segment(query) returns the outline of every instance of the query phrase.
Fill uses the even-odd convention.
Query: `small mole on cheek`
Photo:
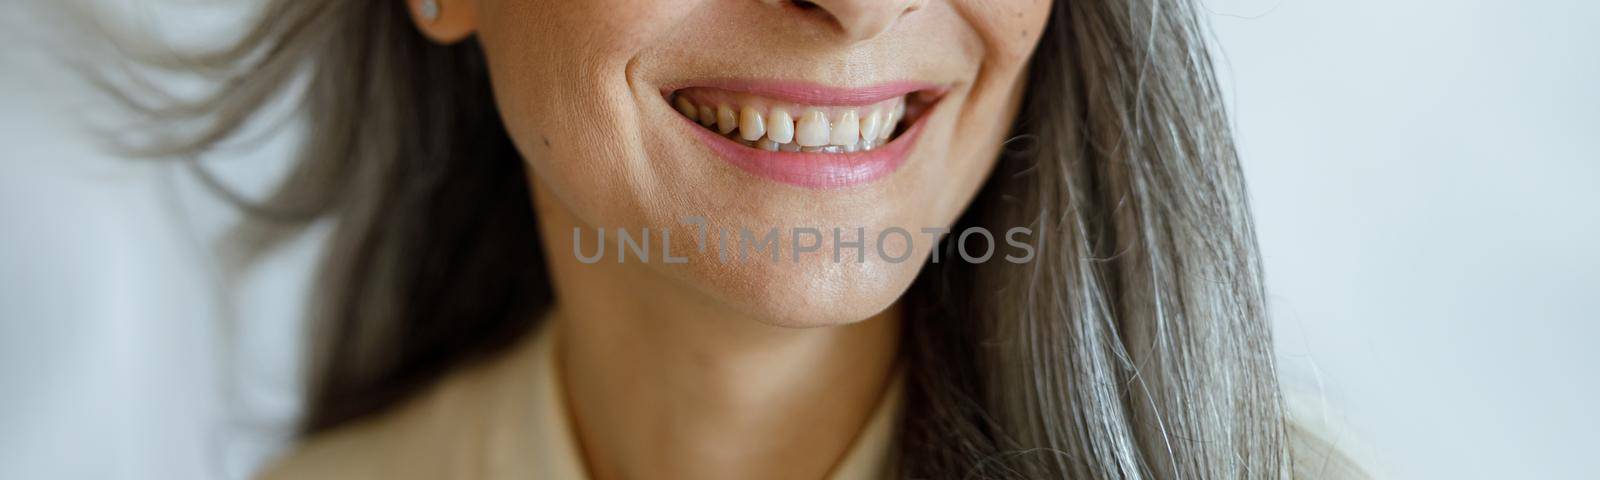
[[[541,136],[543,143],[547,148],[551,146],[551,144],[547,136]]]

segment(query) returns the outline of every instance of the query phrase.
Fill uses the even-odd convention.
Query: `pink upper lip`
[[[780,101],[805,105],[834,106],[859,106],[870,105],[918,91],[931,90],[942,90],[941,86],[933,83],[916,81],[894,81],[861,87],[838,87],[804,81],[772,80],[715,79],[689,82],[663,88],[663,95],[686,88],[711,88],[742,93],[747,93]]]

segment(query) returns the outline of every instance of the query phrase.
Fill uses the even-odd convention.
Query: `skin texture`
[[[499,113],[527,165],[557,298],[552,318],[578,435],[594,478],[819,478],[843,455],[893,375],[900,319],[895,305],[936,243],[917,233],[911,262],[832,262],[831,228],[901,228],[950,227],[991,172],[1020,99],[1026,65],[1048,15],[1049,0],[817,0],[811,9],[773,0],[440,0],[441,16],[430,22],[417,17],[418,30],[441,44],[476,36],[485,50]],[[748,174],[714,156],[663,97],[662,87],[705,79],[782,79],[854,88],[906,79],[947,86],[906,162],[897,172],[866,185],[821,190],[782,184]],[[701,217],[720,228],[817,227],[825,232],[820,253],[781,261],[719,262],[714,250],[698,253],[689,216]],[[580,264],[572,254],[572,229],[581,228],[591,249],[594,229],[671,230],[671,250],[688,264],[617,262],[614,249],[599,264]]]

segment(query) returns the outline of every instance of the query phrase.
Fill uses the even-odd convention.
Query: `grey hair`
[[[906,297],[907,406],[896,443],[901,475],[910,478],[1283,478],[1296,476],[1297,465],[1275,367],[1259,257],[1245,187],[1195,0],[1057,0],[1031,63],[1025,99],[1003,158],[956,228],[1031,225],[1042,239],[1038,262],[928,263]],[[314,434],[381,412],[462,363],[494,353],[528,330],[552,300],[521,165],[498,118],[476,42],[434,46],[412,29],[402,3],[390,0],[274,0],[239,42],[170,67],[224,73],[224,90],[197,101],[135,108],[153,121],[205,121],[200,134],[146,151],[160,155],[194,155],[229,137],[301,74],[308,80],[299,107],[310,124],[296,170],[271,199],[241,205],[266,219],[241,226],[247,251],[263,251],[312,220],[329,216],[337,222],[313,312],[312,364],[303,434]]]
[[[1040,251],[1048,260],[1023,264],[985,264],[972,267],[979,298],[968,299],[990,317],[979,336],[990,340],[980,357],[992,411],[1007,443],[1001,451],[1026,453],[1027,461],[1000,462],[990,476],[1039,478],[1282,478],[1290,471],[1285,414],[1277,382],[1261,272],[1244,183],[1195,5],[1181,1],[1059,1],[1032,65],[1030,85],[1016,131],[1032,148],[1006,157],[970,217],[991,227],[1030,222],[1052,243]]]

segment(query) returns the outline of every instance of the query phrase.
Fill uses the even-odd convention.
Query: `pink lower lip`
[[[745,146],[700,126],[684,117],[679,117],[720,157],[750,174],[787,184],[820,189],[839,188],[869,183],[893,172],[906,161],[928,115],[924,114],[904,132],[889,143],[869,151],[850,153],[773,152]]]

